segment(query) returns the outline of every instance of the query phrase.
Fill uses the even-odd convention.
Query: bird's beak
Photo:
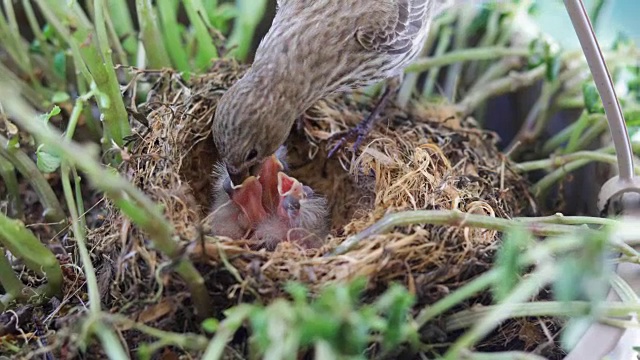
[[[246,169],[238,169],[227,164],[226,167],[233,186],[235,187],[238,186],[244,182],[249,176],[249,171]]]
[[[241,208],[247,217],[251,224],[255,224],[263,220],[268,215],[262,205],[262,187],[256,176],[250,176],[244,180],[242,184],[234,188],[233,194],[231,195],[231,199]]]

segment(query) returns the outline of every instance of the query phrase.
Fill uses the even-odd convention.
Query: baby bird
[[[209,214],[205,220],[210,225],[210,231],[212,235],[223,236],[235,239],[239,239],[245,237],[250,233],[251,229],[266,218],[267,214],[262,204],[262,186],[255,176],[249,177],[240,185],[234,187],[231,181],[225,166],[221,162],[214,167],[214,175],[217,179],[214,185],[214,196],[213,211]]]
[[[272,250],[282,241],[290,241],[298,244],[305,248],[316,248],[321,246],[329,232],[328,213],[328,201],[323,197],[316,195],[310,187],[304,185],[298,180],[279,171],[277,188],[279,196],[279,200],[276,212],[267,218],[256,227],[255,237],[263,242],[267,249]]]

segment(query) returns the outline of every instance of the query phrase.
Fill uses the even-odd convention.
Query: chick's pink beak
[[[276,155],[272,155],[264,161],[259,173],[259,181],[262,186],[262,204],[267,211],[272,211],[277,208],[279,201],[278,186],[279,180],[278,173],[285,168]]]
[[[247,217],[250,223],[254,225],[263,220],[268,216],[262,204],[262,193],[263,191],[262,186],[255,176],[250,176],[244,180],[242,184],[234,188],[231,197],[232,201],[239,206]]]
[[[278,175],[278,183],[277,187],[279,196],[279,202],[277,210],[278,215],[289,220],[296,216],[299,210],[300,205],[300,201],[304,196],[304,187],[300,181],[281,172]]]
[[[277,187],[279,196],[283,197],[287,195],[291,195],[295,197],[299,200],[305,197],[305,188],[300,181],[281,172],[278,175],[278,183]]]

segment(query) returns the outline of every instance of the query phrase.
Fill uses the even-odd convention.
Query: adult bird
[[[278,0],[278,7],[270,29],[258,46],[252,65],[245,75],[226,91],[218,103],[213,123],[213,136],[216,147],[234,183],[239,185],[246,178],[257,173],[261,163],[285,142],[297,118],[320,99],[337,92],[345,92],[402,76],[404,68],[418,56],[425,42],[433,16],[452,0]],[[388,86],[377,106],[367,118],[350,131],[350,135],[358,134],[358,141],[365,135],[391,92]]]

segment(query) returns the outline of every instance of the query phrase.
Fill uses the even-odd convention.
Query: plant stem
[[[83,170],[95,187],[105,192],[120,210],[149,235],[156,248],[171,259],[179,261],[176,267],[177,273],[184,279],[191,292],[196,312],[200,316],[206,316],[211,312],[210,300],[202,277],[191,263],[182,259],[182,249],[178,242],[172,237],[174,229],[160,211],[159,207],[142,192],[121,176],[113,171],[104,169],[96,159],[98,151],[94,146],[82,146],[65,139],[61,141],[61,134],[56,130],[49,127],[41,127],[37,121],[37,114],[19,97],[0,84],[0,97],[8,100],[7,113],[13,116],[18,123],[57,153],[71,165]]]
[[[511,57],[507,57],[489,67],[469,88],[467,92],[470,93],[474,93],[485,87],[487,83],[505,75],[510,71],[514,70],[521,65],[522,61],[518,58]]]
[[[0,256],[0,283],[3,287],[6,295],[10,296],[11,300],[20,300],[24,298],[23,289],[24,291],[25,286],[18,277],[12,267],[5,255],[5,248],[0,248],[1,251]],[[0,305],[1,312],[5,310],[1,303]]]
[[[228,314],[226,319],[221,322],[216,332],[216,334],[209,344],[201,358],[203,360],[216,360],[221,358],[228,343],[237,330],[248,317],[254,309],[251,305],[246,304],[242,304],[233,308],[232,312]]]
[[[142,42],[148,62],[150,68],[157,69],[161,69],[165,67],[170,67],[169,58],[166,48],[164,46],[160,32],[157,26],[158,22],[157,22],[153,7],[150,0],[136,0],[136,6]]]
[[[630,181],[634,176],[634,165],[630,141],[626,125],[610,74],[585,8],[581,0],[564,0],[565,6],[569,15],[585,56],[599,94],[602,99],[611,134],[616,151],[619,177],[624,181]]]
[[[570,301],[566,302],[558,301],[536,301],[534,302],[524,302],[517,304],[513,304],[510,310],[510,317],[515,318],[544,316],[549,317],[577,317],[587,315],[593,312],[594,303],[586,301]],[[481,319],[496,311],[500,310],[502,305],[491,305],[467,309],[450,316],[447,320],[446,327],[447,331],[453,331],[469,327],[475,324]],[[620,317],[627,316],[631,313],[640,313],[640,304],[636,303],[614,302],[605,302],[597,305],[598,314],[602,317]]]
[[[198,48],[196,58],[196,66],[198,70],[202,71],[207,69],[210,65],[212,60],[218,57],[218,53],[213,40],[209,32],[210,25],[208,20],[208,16],[200,0],[182,0],[190,22],[194,29]],[[260,7],[259,0],[252,0],[253,12],[259,12]],[[241,19],[235,19],[238,21]]]
[[[369,237],[375,235],[382,234],[398,226],[406,226],[419,224],[440,225],[471,227],[475,227],[500,231],[504,231],[510,228],[516,224],[513,220],[489,216],[465,213],[458,210],[413,210],[411,211],[404,211],[386,215],[375,223],[357,234],[349,237],[331,253],[324,256],[332,256],[344,254],[353,248],[360,242]],[[562,234],[573,231],[574,227],[566,225],[542,223],[543,224],[522,224],[529,227],[534,234],[541,235],[555,235]]]
[[[131,56],[131,59],[135,59],[137,54],[137,41],[135,36],[136,34],[133,24],[133,20],[126,0],[107,0],[108,12],[113,20],[114,28],[119,38],[124,38],[122,45],[127,53]]]
[[[237,15],[235,20],[233,29],[227,40],[227,48],[236,47],[228,53],[241,61],[245,60],[247,56],[254,37],[255,29],[263,17],[267,4],[267,0],[236,0]]]
[[[462,114],[469,114],[481,104],[485,102],[487,99],[532,85],[543,78],[545,74],[545,66],[539,66],[523,73],[512,74],[505,77],[486,84],[484,88],[480,88],[477,92],[467,94],[463,100],[456,105],[457,111]]]
[[[3,0],[4,8],[6,15],[6,21],[0,10],[0,31],[1,35],[0,38],[4,38],[3,44],[6,51],[11,56],[18,67],[28,75],[31,80],[33,85],[36,89],[40,86],[35,76],[31,60],[28,53],[28,49],[20,34],[18,23],[16,19],[12,0]]]
[[[440,35],[435,52],[434,58],[443,56],[443,55],[449,47],[451,43],[451,37],[453,30],[449,27],[444,27],[440,33]],[[433,89],[438,75],[440,71],[440,67],[434,67],[430,68],[424,85],[422,91],[422,96],[427,97],[433,93]]]
[[[579,152],[552,159],[555,160],[560,159],[558,166],[561,166],[544,177],[531,187],[530,191],[537,197],[544,196],[551,186],[564,178],[568,174],[594,161],[606,163],[615,165],[619,159],[614,155],[606,154],[596,151],[581,151]],[[640,166],[636,165],[634,168],[636,174],[640,174]],[[576,160],[567,162],[567,158]]]
[[[0,154],[0,177],[2,177],[8,194],[7,198],[9,206],[8,211],[9,216],[21,219],[23,216],[23,206],[20,194],[19,184],[15,172],[15,168],[9,160]]]
[[[128,118],[117,77],[113,65],[103,17],[101,17],[102,7],[96,10],[96,20],[96,29],[83,26],[88,21],[82,15],[75,18],[77,27],[72,35],[59,19],[66,19],[72,10],[78,11],[75,7],[53,7],[44,0],[35,0],[43,14],[50,23],[61,35],[70,46],[80,68],[88,82],[94,81],[99,93],[96,99],[104,120],[103,135],[103,146],[108,149],[112,147],[112,140],[119,148],[123,146],[124,138],[130,134]],[[96,32],[99,42],[94,39],[93,32]],[[77,44],[87,44],[83,46]]]
[[[454,51],[447,53],[437,57],[426,58],[417,60],[407,67],[405,72],[422,72],[435,67],[440,67],[460,62],[472,61],[491,60],[509,56],[526,56],[531,54],[529,48],[512,48],[500,46],[488,46],[486,47],[473,48]]]
[[[117,57],[118,63],[121,65],[127,66],[130,62],[122,43],[119,38],[111,15],[108,10],[109,10],[105,1],[109,0],[102,0],[98,2],[100,2],[101,8],[100,12],[96,14],[96,23],[99,16],[104,17],[105,24],[111,41],[109,42],[115,50]]]
[[[162,330],[134,321],[127,317],[119,314],[110,314],[103,313],[101,316],[108,322],[117,324],[126,329],[132,328],[142,333],[159,339],[166,344],[170,344],[182,348],[193,350],[204,350],[209,343],[209,339],[206,337],[201,335],[189,333],[182,333],[178,334]]]
[[[612,164],[616,164],[617,160],[617,156],[609,154],[614,150],[610,148],[610,151],[604,151],[600,150],[596,151],[580,151],[565,155],[557,156],[552,156],[551,158],[526,162],[517,164],[514,167],[517,172],[526,172],[544,169],[556,169],[564,167],[568,164],[577,160],[587,160],[587,163],[592,161],[601,162]],[[640,174],[640,166],[635,166],[635,172]],[[570,171],[566,171],[563,173],[567,173]]]
[[[40,44],[40,48],[42,51],[46,60],[46,65],[52,64],[54,60],[54,56],[40,27],[40,25],[36,17],[30,0],[22,0],[22,6],[34,36]],[[57,72],[52,70],[50,66],[45,67],[45,75],[52,78],[52,80],[56,83],[56,87],[60,90],[66,90],[66,85],[65,81]]]
[[[463,350],[460,354],[460,360],[547,360],[546,358],[541,356],[530,353],[519,351],[492,352],[484,353],[467,351]]]
[[[574,122],[555,135],[544,144],[542,148],[542,154],[549,154],[559,147],[570,138],[578,124]],[[589,142],[606,129],[607,124],[604,116],[600,114],[592,114],[588,116],[591,125],[585,134],[579,142],[579,144],[583,145]],[[581,149],[582,147],[578,145],[577,149]]]
[[[418,328],[421,328],[430,321],[465,300],[484,290],[500,278],[501,273],[497,269],[493,269],[477,277],[432,305],[425,308],[419,313],[415,320]]]
[[[177,20],[176,3],[174,0],[157,0],[157,6],[164,37],[164,41],[166,48],[171,49],[169,53],[174,67],[181,72],[185,72],[190,70],[188,55],[182,45],[182,41],[180,32],[180,28]]]
[[[576,124],[570,136],[567,144],[563,151],[564,154],[569,154],[577,151],[579,146],[579,141],[584,131],[588,128],[591,123],[590,119],[586,110],[583,110],[583,112],[575,123]]]
[[[47,283],[45,295],[48,297],[58,296],[62,295],[63,275],[59,264],[54,254],[46,247],[41,243],[39,239],[18,220],[13,220],[0,213],[0,240],[5,247],[15,256],[22,259],[30,269],[39,274],[43,274],[47,276]]]
[[[455,49],[461,49],[467,46],[468,38],[468,30],[477,11],[471,7],[461,9],[458,13],[458,18],[456,26],[454,45]],[[445,97],[451,102],[455,102],[456,98],[458,84],[460,80],[460,76],[463,69],[463,63],[457,63],[451,65],[447,71],[443,87]],[[448,29],[452,29],[449,26]]]
[[[617,220],[607,218],[583,216],[566,216],[561,213],[557,213],[553,215],[540,217],[519,217],[513,218],[513,220],[524,223],[549,223],[569,225],[594,225],[613,226],[617,225],[619,221]]]
[[[89,302],[89,309],[94,316],[100,312],[100,295],[96,275],[91,261],[91,257],[85,243],[85,230],[80,225],[79,214],[76,207],[76,200],[69,180],[70,174],[69,164],[63,162],[60,168],[63,191],[72,220],[72,227],[76,243],[83,266],[87,283]]]
[[[444,27],[452,23],[456,19],[449,13],[444,13],[442,16],[435,19],[431,27],[433,29],[428,36],[424,46],[420,55],[421,58],[427,56],[433,45],[438,37],[438,35]],[[397,96],[397,102],[400,108],[405,108],[411,98],[420,74],[418,72],[406,73],[402,84]]]
[[[28,180],[35,191],[44,209],[43,214],[46,221],[52,223],[54,227],[57,231],[61,231],[65,227],[66,218],[65,214],[60,204],[56,195],[47,181],[32,160],[25,153],[18,149],[14,148],[9,148],[9,141],[0,134],[0,156],[7,158],[23,176]]]
[[[129,359],[127,352],[121,343],[120,340],[113,330],[109,326],[105,326],[102,322],[96,322],[91,323],[90,331],[97,336],[100,340],[103,348],[108,358],[114,360]]]
[[[448,350],[444,357],[446,359],[458,359],[460,352],[471,347],[485,336],[501,322],[513,316],[520,308],[521,303],[538,293],[557,273],[554,267],[547,265],[536,270],[520,283],[506,299],[500,304],[492,308],[486,315],[474,322],[474,326],[457,340]]]
[[[27,83],[15,74],[0,61],[0,81],[5,82],[9,86],[24,94],[27,99],[28,99],[29,103],[40,110],[44,110],[48,106],[49,102],[48,98],[34,89]]]

